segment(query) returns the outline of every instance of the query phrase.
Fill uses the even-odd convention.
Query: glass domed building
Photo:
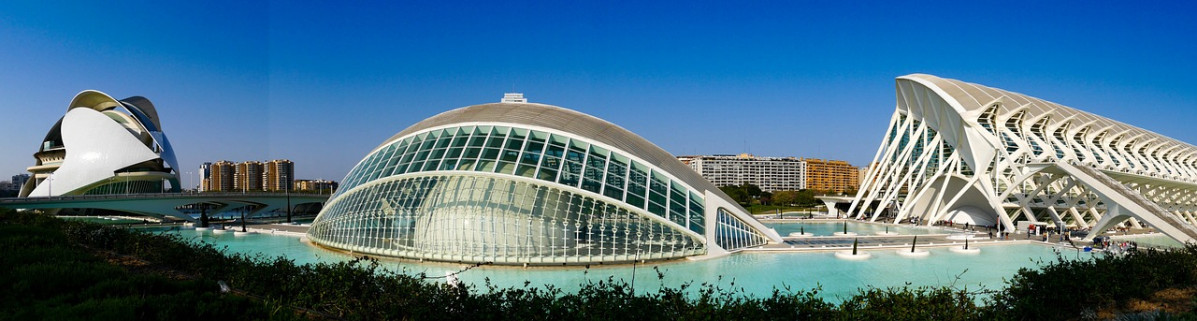
[[[673,259],[707,255],[720,255],[781,240],[777,233],[758,222],[721,191],[665,151],[625,129],[592,116],[564,108],[526,102],[521,95],[508,95],[502,102],[472,106],[444,112],[406,128],[374,149],[349,172],[337,193],[332,196],[313,223],[307,237],[316,244],[335,249],[393,257],[440,261],[506,264],[591,264]]]

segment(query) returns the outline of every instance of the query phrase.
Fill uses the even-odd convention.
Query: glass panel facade
[[[665,207],[667,203],[668,185],[668,181],[664,175],[653,169],[653,175],[649,176],[648,211],[663,217],[667,217]]]
[[[645,205],[645,199],[647,192],[647,179],[649,171],[650,171],[648,167],[637,162],[633,162],[629,170],[626,201],[631,205],[638,208],[643,208]]]
[[[607,172],[603,194],[609,197],[620,200],[624,200],[624,192],[629,160],[624,156],[612,153],[611,157],[608,163]]]
[[[702,215],[692,213],[703,213],[701,197],[694,203],[686,197],[698,194],[660,172],[617,152],[610,151],[580,139],[528,129],[499,126],[462,126],[435,130],[410,136],[381,148],[351,170],[338,194],[373,180],[408,173],[454,170],[489,172],[534,178],[579,188],[618,200],[634,208],[645,210],[701,234],[704,228]]]
[[[696,233],[703,234],[705,233],[705,217],[704,202],[703,198],[692,192],[691,191],[689,202],[690,220],[690,224],[689,228]]]
[[[457,174],[412,177],[376,183],[348,193],[329,206],[312,226],[308,237],[322,245],[364,253],[420,259],[469,262],[575,264],[680,258],[705,253],[702,241],[697,237],[603,200],[556,189],[551,186],[501,178],[463,175]]]
[[[592,146],[586,158],[586,164],[582,182],[581,188],[596,193],[600,193],[603,187],[605,171],[606,171],[606,160],[608,153],[604,150]]]
[[[715,236],[715,243],[726,250],[730,251],[767,244],[768,238],[756,231],[727,211],[721,207],[717,211],[717,218]]]
[[[685,189],[678,184],[674,184],[670,190],[669,200],[669,219],[684,227],[688,224],[687,202]]]

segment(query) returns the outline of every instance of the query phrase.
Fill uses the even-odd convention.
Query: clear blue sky
[[[365,3],[282,1],[137,1],[1,1],[0,6],[0,90],[5,118],[0,130],[0,181],[34,163],[31,154],[74,94],[84,89],[98,89],[119,98],[141,94],[155,103],[191,186],[201,161],[289,158],[297,163],[297,178],[340,179],[371,147],[413,123],[451,108],[496,101],[513,88],[535,101],[575,109],[619,124],[676,154],[740,153],[842,159],[861,166],[871,160],[894,106],[893,78],[910,73],[928,73],[1020,92],[1092,112],[1192,143],[1197,142],[1197,5],[1190,1],[1162,2],[1119,1],[935,2],[785,1],[752,3],[547,1],[543,3],[426,1]]]

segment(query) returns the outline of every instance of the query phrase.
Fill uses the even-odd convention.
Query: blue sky
[[[340,179],[369,150],[403,128],[444,110],[498,100],[505,91],[521,91],[532,101],[580,110],[623,126],[675,154],[752,153],[760,155],[842,159],[861,166],[871,160],[894,106],[893,78],[910,73],[929,73],[1024,93],[1118,120],[1188,142],[1197,142],[1197,22],[1194,2],[1069,1],[923,2],[793,1],[741,3],[691,1],[681,2],[403,2],[203,1],[172,3],[168,1],[106,2],[0,1],[0,96],[5,117],[0,130],[0,178],[25,171],[40,140],[79,90],[96,89],[120,98],[141,95],[154,101],[190,184],[201,161],[288,158],[296,162],[297,178]]]

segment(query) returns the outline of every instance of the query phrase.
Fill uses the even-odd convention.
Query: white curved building
[[[22,188],[20,196],[27,197],[162,192],[179,192],[178,168],[173,150],[164,134],[155,108],[149,100],[139,96],[118,100],[99,91],[87,90],[76,95],[67,108],[67,112],[48,132],[35,154],[36,164],[27,169],[34,175]]]
[[[857,218],[898,222],[916,217],[928,225],[940,220],[983,225],[1001,224],[1005,230],[1014,230],[1016,221],[1043,222],[1048,225],[1092,228],[1091,237],[1117,224],[1149,225],[1176,239],[1186,241],[1197,239],[1197,196],[1197,147],[1192,145],[1113,120],[1029,96],[965,82],[914,73],[897,79],[897,106],[879,149],[848,214]]]
[[[672,259],[704,255],[718,255],[781,240],[776,232],[763,226],[721,191],[665,151],[625,129],[589,115],[554,106],[526,102],[522,99],[506,99],[501,103],[478,105],[447,111],[411,126],[380,144],[351,170],[314,222],[307,236],[314,244],[344,250],[385,256],[442,261],[508,264],[587,264]]]

